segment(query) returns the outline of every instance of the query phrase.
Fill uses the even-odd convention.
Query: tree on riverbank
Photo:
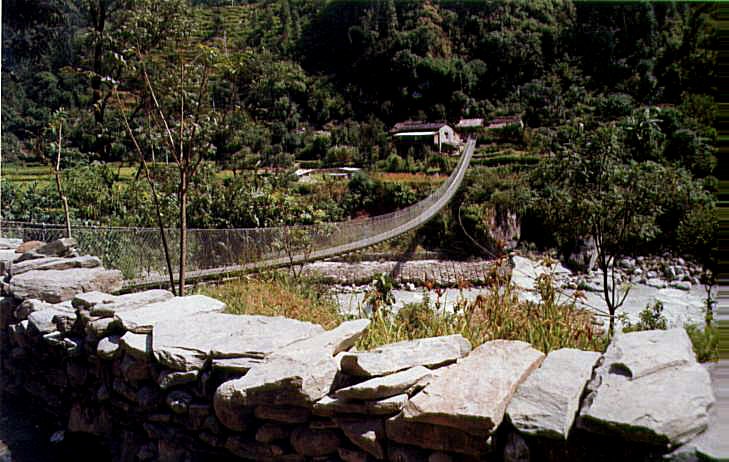
[[[691,221],[691,212],[696,206],[712,202],[710,196],[685,170],[665,165],[649,160],[640,162],[626,155],[626,133],[615,124],[577,135],[567,147],[542,164],[544,168],[535,172],[536,187],[533,209],[540,211],[540,217],[556,236],[558,245],[563,246],[585,236],[593,237],[596,245],[597,263],[603,278],[603,296],[609,310],[610,322],[609,334],[613,335],[616,313],[627,297],[629,286],[619,287],[617,264],[620,257],[633,254],[665,236],[668,222],[684,229],[693,226],[694,233],[711,233],[711,223]]]

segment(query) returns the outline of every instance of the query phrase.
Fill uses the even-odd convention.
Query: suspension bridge
[[[340,222],[301,226],[235,229],[188,229],[188,269],[185,280],[192,282],[217,279],[238,274],[300,264],[355,252],[402,235],[422,225],[434,217],[455,195],[461,184],[474,152],[475,140],[470,138],[463,148],[458,163],[446,181],[428,197],[410,206],[388,214]],[[73,234],[82,252],[100,256],[104,261],[105,266],[122,270],[125,277],[124,291],[170,285],[158,228],[87,227],[73,227]],[[63,236],[63,226],[57,225],[4,222],[2,228],[4,236],[47,241]],[[167,229],[173,268],[177,268],[179,237],[177,229]]]

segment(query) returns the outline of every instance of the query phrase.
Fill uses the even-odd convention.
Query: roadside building
[[[454,130],[444,122],[405,121],[396,124],[390,132],[394,140],[398,143],[425,143],[437,146],[440,153],[444,145],[448,147],[456,146],[460,141]]]

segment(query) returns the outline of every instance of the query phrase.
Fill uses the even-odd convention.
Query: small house
[[[453,146],[459,143],[459,139],[453,129],[444,122],[405,121],[396,124],[391,131],[393,138],[400,143],[427,143],[437,145],[440,153],[443,145]]]

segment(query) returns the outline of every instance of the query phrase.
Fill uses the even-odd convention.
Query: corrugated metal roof
[[[423,131],[419,132],[407,132],[397,133],[393,135],[397,137],[410,136],[423,136],[434,135],[438,133],[439,132],[433,131]]]
[[[462,119],[458,122],[457,127],[475,127],[480,126],[484,123],[482,118],[474,118],[472,119]]]

